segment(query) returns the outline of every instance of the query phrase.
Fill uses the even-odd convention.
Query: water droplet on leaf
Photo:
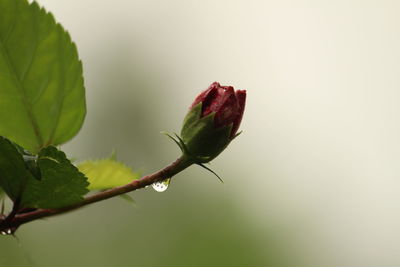
[[[156,182],[152,184],[153,189],[158,192],[163,192],[167,190],[171,180],[171,178],[168,178],[168,179],[161,181]]]

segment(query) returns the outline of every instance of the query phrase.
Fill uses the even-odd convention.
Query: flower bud
[[[189,111],[185,118],[181,132],[181,137],[184,145],[186,156],[193,158],[197,162],[208,162],[214,158],[223,151],[226,147],[236,136],[244,111],[246,96],[246,90],[235,90],[230,86],[222,86],[215,81],[209,88],[204,91],[198,96],[190,107]]]

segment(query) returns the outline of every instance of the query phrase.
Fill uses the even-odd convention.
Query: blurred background
[[[197,167],[192,167],[176,176],[167,192],[158,193],[150,188],[131,193],[136,202],[134,206],[118,198],[96,204],[70,214],[31,223],[22,227],[17,233],[18,240],[11,237],[0,238],[0,266],[98,266],[206,266],[327,267],[400,267],[400,108],[400,5],[399,1],[225,0],[129,0],[39,0],[40,4],[47,8],[71,34],[78,47],[84,66],[88,113],[82,130],[72,141],[63,147],[70,157],[80,160],[109,156],[114,148],[119,159],[143,173],[153,172],[168,164],[180,154],[177,147],[158,132],[163,130],[179,132],[182,119],[195,96],[214,81],[248,91],[247,107],[242,125],[243,134],[210,165],[226,181],[223,185],[211,174]]]

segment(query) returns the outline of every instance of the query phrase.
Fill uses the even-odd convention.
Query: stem
[[[152,174],[145,176],[126,185],[103,191],[87,197],[81,202],[61,208],[55,209],[40,209],[25,213],[15,215],[9,223],[3,224],[0,217],[0,231],[6,230],[11,228],[15,229],[21,225],[32,221],[46,217],[57,215],[83,207],[90,204],[104,200],[139,189],[152,184],[152,183],[170,178],[193,164],[191,161],[184,157],[180,157],[168,166]]]

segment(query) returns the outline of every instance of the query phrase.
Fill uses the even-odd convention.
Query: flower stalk
[[[137,180],[135,180],[126,185],[103,191],[87,197],[82,201],[73,205],[57,209],[39,209],[29,212],[14,215],[12,219],[7,219],[7,217],[0,217],[0,232],[8,232],[10,229],[13,232],[20,226],[29,222],[40,219],[61,214],[81,208],[85,206],[123,194],[134,191],[152,184],[155,182],[164,180],[177,174],[193,164],[183,157],[180,157],[174,162],[162,169],[152,174],[144,176]]]

